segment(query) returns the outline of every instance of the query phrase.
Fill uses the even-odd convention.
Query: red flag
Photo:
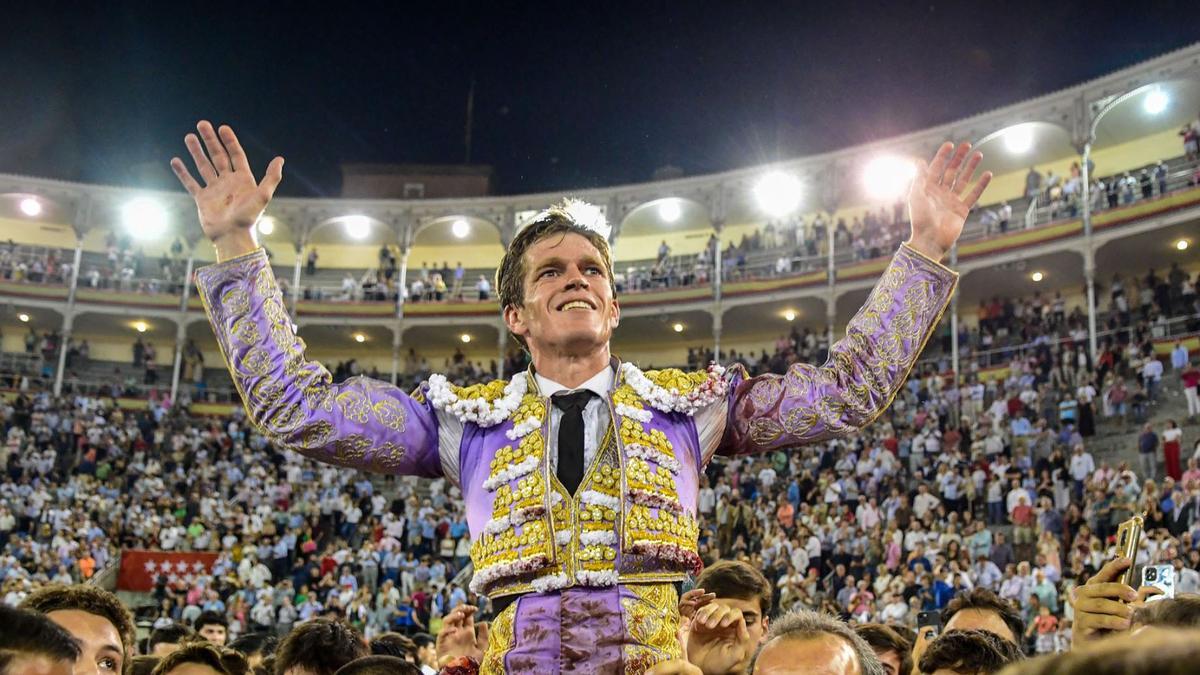
[[[160,577],[165,577],[168,583],[173,585],[182,582],[190,587],[198,577],[208,577],[218,556],[215,552],[176,552],[141,550],[124,550],[121,555],[120,571],[117,583],[118,590],[151,592]]]

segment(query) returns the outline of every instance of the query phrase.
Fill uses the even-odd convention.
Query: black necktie
[[[558,429],[558,461],[556,475],[569,493],[573,495],[581,482],[584,474],[584,425],[582,412],[593,395],[592,391],[583,390],[568,394],[559,394],[552,397],[553,405],[563,412]]]

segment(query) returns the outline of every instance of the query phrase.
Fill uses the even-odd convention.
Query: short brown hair
[[[190,663],[197,663],[210,667],[223,675],[246,675],[250,670],[248,663],[243,655],[234,650],[220,647],[208,642],[191,642],[161,659],[152,671],[152,675],[166,675],[179,666]]]
[[[1013,605],[1007,602],[994,592],[983,588],[976,588],[966,593],[959,594],[950,600],[942,612],[941,617],[943,626],[947,625],[956,613],[965,610],[990,611],[996,613],[1004,622],[1009,629],[1019,645],[1025,630],[1025,622]]]
[[[714,593],[717,598],[726,598],[742,600],[758,600],[763,617],[768,616],[772,609],[772,589],[770,584],[762,573],[757,568],[740,561],[720,561],[704,569],[697,580],[696,585],[707,593]]]
[[[394,656],[402,659],[415,658],[417,648],[413,640],[402,634],[394,632],[387,632],[376,636],[369,641],[368,646],[373,655]]]
[[[919,666],[920,673],[933,673],[940,669],[948,669],[958,672],[992,674],[1010,664],[1020,661],[1025,657],[1018,646],[990,631],[982,630],[950,630],[933,640],[920,659]]]
[[[40,588],[29,595],[20,606],[42,614],[48,614],[55,611],[78,610],[101,617],[109,621],[116,629],[120,638],[124,654],[123,667],[127,669],[135,653],[136,639],[136,630],[131,614],[114,594],[96,586],[77,584],[73,585],[51,585]]]
[[[877,654],[884,652],[893,651],[897,653],[901,660],[899,672],[904,675],[911,673],[912,667],[912,643],[892,627],[884,624],[876,623],[864,623],[854,627],[855,632],[865,640]]]
[[[1190,675],[1196,672],[1196,664],[1200,657],[1200,631],[1168,628],[1152,628],[1135,634],[1128,633],[1089,643],[1081,649],[1074,649],[1069,652],[1027,660],[1004,670],[1002,675]]]
[[[287,635],[276,650],[275,673],[284,674],[291,668],[299,666],[316,675],[334,675],[338,669],[350,662],[369,654],[368,648],[358,633],[347,624],[326,619],[314,619],[297,626]]]
[[[529,248],[543,239],[555,235],[577,234],[586,238],[598,251],[605,269],[605,273],[615,296],[615,279],[613,269],[611,249],[606,238],[599,233],[577,223],[562,211],[565,204],[554,207],[543,217],[520,230],[509,245],[496,272],[496,285],[501,312],[510,307],[521,307],[524,301],[525,289],[526,262],[524,257]],[[524,338],[513,335],[522,346],[526,346]]]
[[[1132,623],[1158,627],[1200,628],[1200,595],[1192,594],[1182,594],[1174,598],[1169,598],[1148,603],[1134,611]]]
[[[383,655],[372,655],[357,659],[345,665],[337,671],[336,675],[421,675],[422,671],[415,665],[395,656]]]

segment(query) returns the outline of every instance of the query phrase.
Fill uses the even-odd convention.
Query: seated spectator
[[[69,586],[46,586],[29,595],[20,606],[44,615],[68,631],[79,643],[81,660],[77,666],[80,672],[121,673],[134,653],[136,631],[131,615],[114,594],[94,586],[73,585]]]
[[[418,668],[413,664],[395,656],[381,655],[371,655],[354,660],[336,671],[336,675],[421,675],[424,671]]]
[[[205,611],[192,623],[199,637],[219,646],[225,646],[228,633],[228,620],[221,614],[214,611]]]
[[[245,658],[238,652],[220,647],[208,642],[194,642],[183,647],[160,659],[151,675],[169,675],[173,673],[177,675],[247,675],[251,670]]]
[[[37,612],[14,608],[0,603],[0,625],[4,626],[0,633],[0,674],[9,675],[71,675],[81,650],[75,638],[65,629],[47,617]]]
[[[884,675],[909,675],[912,670],[912,662],[911,657],[912,643],[891,626],[875,623],[857,625],[854,631],[868,643],[878,658],[883,668]]]
[[[197,639],[197,635],[193,630],[182,624],[173,623],[166,626],[154,629],[147,640],[146,651],[147,656],[163,657],[180,648],[186,643]]]
[[[923,675],[988,675],[998,672],[1003,668],[1024,658],[1020,648],[1014,643],[987,630],[949,630],[932,641],[919,662],[919,672]]]
[[[722,675],[728,673],[745,673],[768,628],[772,596],[771,585],[759,570],[743,562],[721,561],[706,568],[697,579],[697,587],[706,593],[689,621],[688,650],[687,659],[708,675]]]
[[[367,648],[357,633],[346,624],[325,619],[315,619],[297,626],[282,640],[275,654],[275,672],[279,675],[334,675],[341,667],[354,660],[369,655]]]
[[[868,643],[843,622],[831,616],[805,609],[800,609],[787,613],[774,621],[765,643],[755,659],[752,672],[756,675],[780,675],[812,672],[833,675],[882,675],[885,671]]]

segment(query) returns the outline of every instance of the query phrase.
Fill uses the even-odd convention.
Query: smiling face
[[[524,296],[521,304],[510,304],[505,308],[504,317],[510,331],[525,341],[536,364],[539,353],[590,354],[598,347],[606,347],[619,320],[620,312],[601,252],[584,236],[573,233],[555,233],[533,243],[524,254]]]

